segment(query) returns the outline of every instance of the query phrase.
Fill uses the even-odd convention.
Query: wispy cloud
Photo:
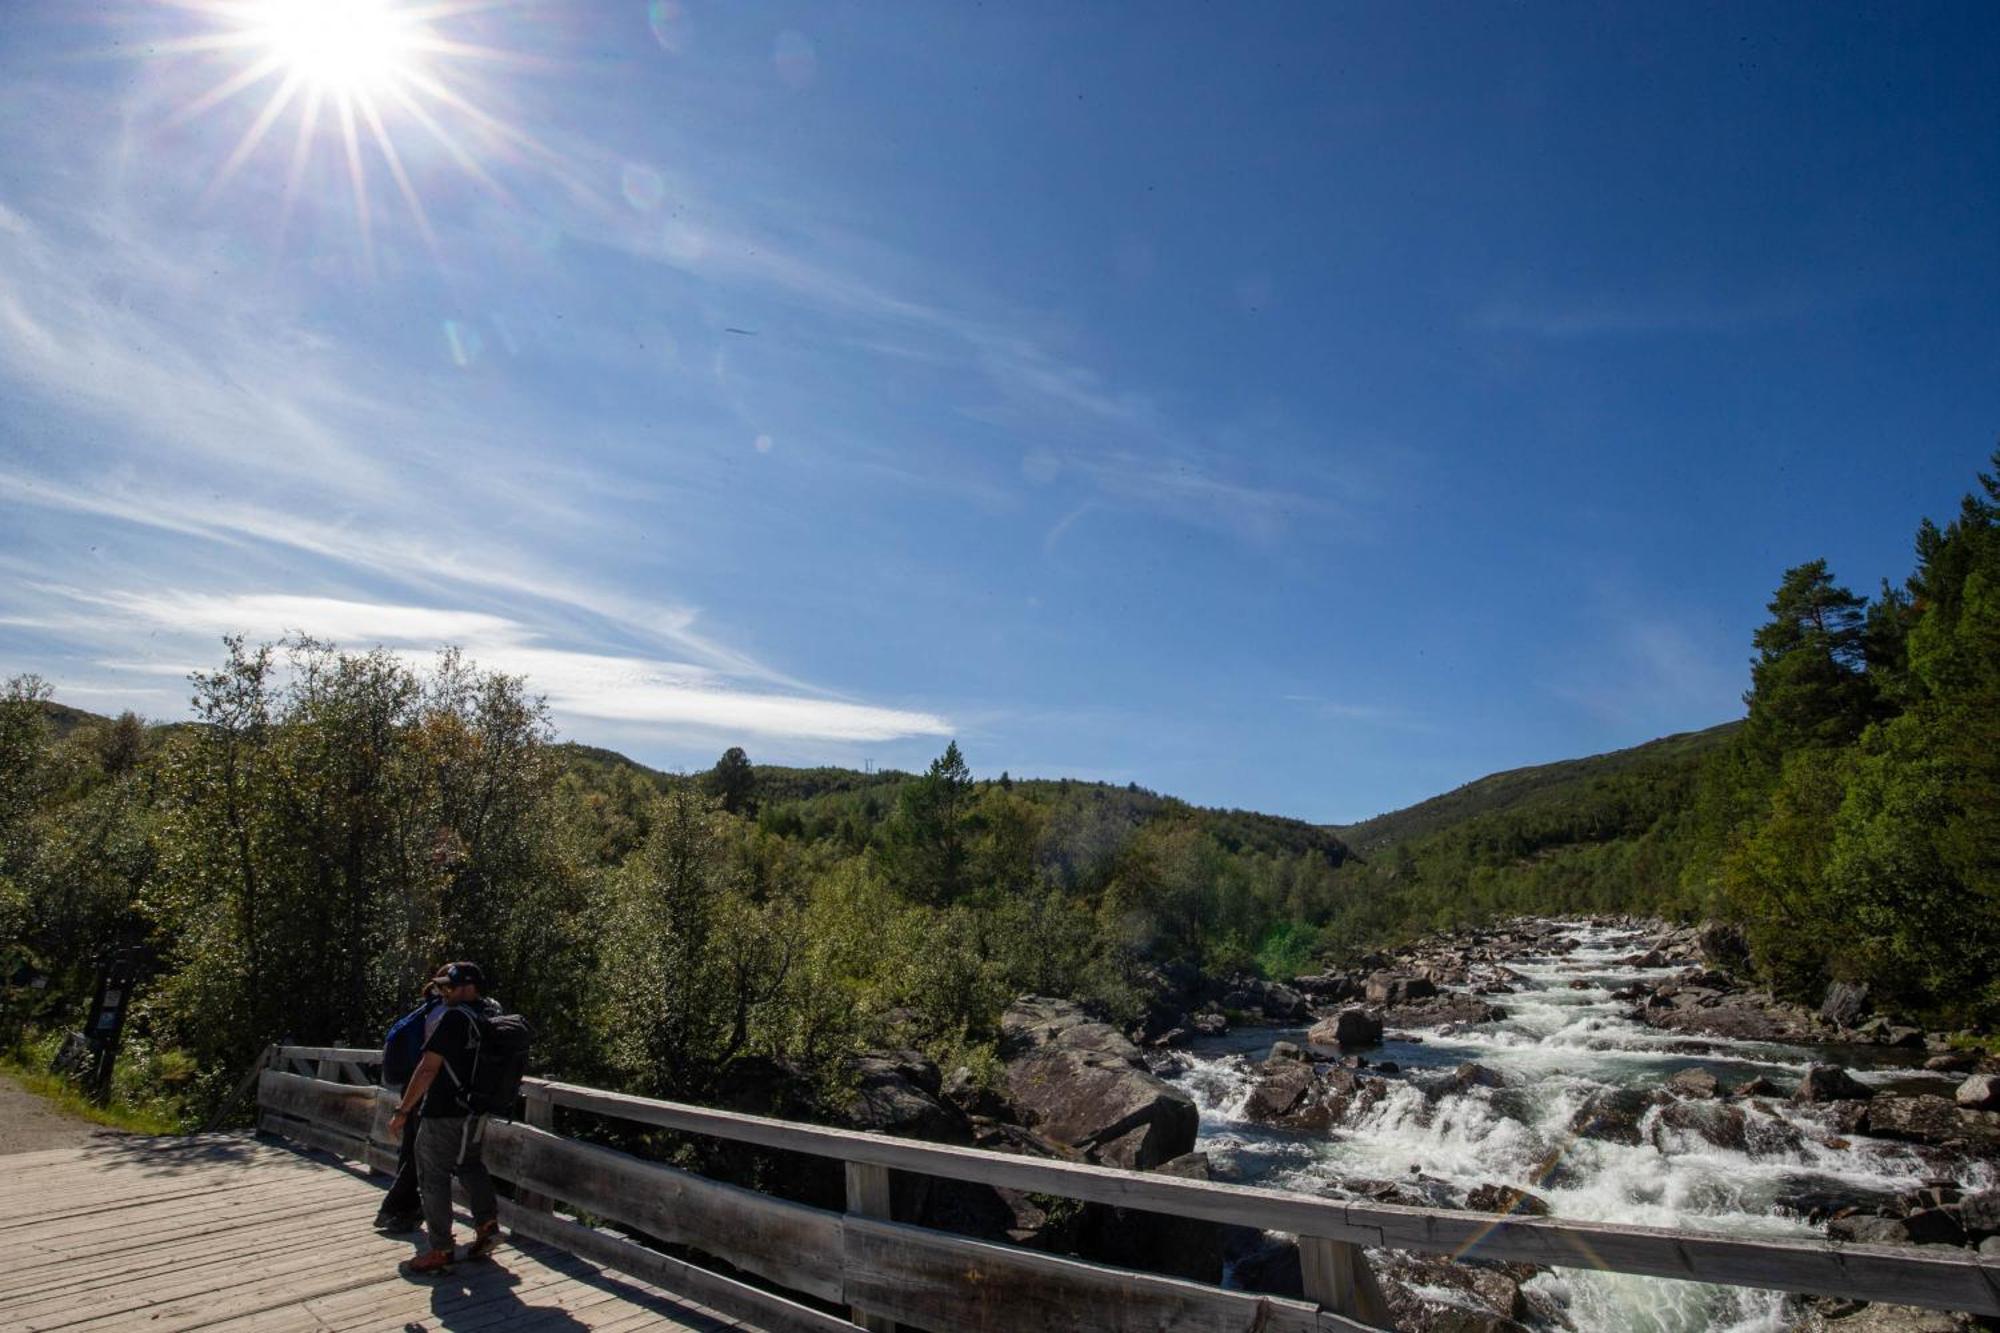
[[[382,647],[418,663],[446,645],[461,647],[482,666],[525,676],[533,690],[546,696],[558,718],[610,721],[713,735],[801,741],[872,742],[951,734],[951,724],[936,714],[756,689],[702,664],[577,650],[554,645],[543,633],[519,621],[483,612],[275,593],[221,594],[171,590],[98,592],[44,585],[39,590],[62,608],[49,615],[13,617],[12,622],[107,644],[125,643],[142,634],[194,651],[223,634],[241,634],[260,642],[302,633],[355,649]],[[186,674],[193,666],[171,661],[132,661],[106,656],[94,664],[106,670],[151,677]],[[145,692],[149,687],[131,686],[122,692]]]

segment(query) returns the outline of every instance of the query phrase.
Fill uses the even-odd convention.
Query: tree
[[[1871,716],[1876,693],[1866,674],[1865,600],[1835,583],[1824,559],[1787,569],[1782,583],[1768,606],[1772,619],[1754,633],[1753,643],[1759,652],[1752,665],[1752,688],[1746,695],[1752,733],[1773,760],[1793,748],[1845,744],[1855,738]]]
[[[727,813],[753,815],[756,811],[756,775],[746,752],[740,747],[731,747],[722,754],[707,776],[708,791]]]
[[[893,884],[911,900],[932,904],[954,903],[967,890],[969,853],[965,825],[973,784],[967,767],[954,739],[921,777],[905,783],[899,791],[897,809],[884,828],[884,859]]]

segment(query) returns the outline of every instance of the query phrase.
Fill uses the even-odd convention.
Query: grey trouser
[[[417,1148],[417,1171],[426,1229],[431,1249],[440,1250],[452,1247],[452,1179],[455,1175],[464,1185],[475,1225],[497,1219],[497,1202],[491,1178],[483,1163],[482,1153],[484,1116],[455,1116],[451,1117],[425,1117],[420,1124]]]

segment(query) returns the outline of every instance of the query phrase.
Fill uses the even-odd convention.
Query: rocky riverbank
[[[1349,973],[1297,978],[1288,989],[1312,997],[1315,1023],[1262,1040],[1244,1029],[1168,1054],[1203,1104],[1203,1147],[1220,1175],[1343,1197],[1494,1212],[1545,1213],[1766,1235],[1826,1235],[1841,1241],[2000,1249],[2000,1116],[1993,1104],[2000,1068],[1834,990],[1823,1013],[1784,1004],[1739,978],[1740,946],[1729,932],[1603,920],[1519,923],[1431,937]],[[1385,1280],[1405,1328],[1922,1329],[1964,1326],[1925,1312],[1786,1300],[1774,1295],[1382,1254]],[[1283,1290],[1297,1261],[1279,1241],[1237,1260],[1232,1280]]]
[[[2000,1069],[1837,992],[1822,1013],[1785,1005],[1741,980],[1732,936],[1638,921],[1522,921],[1428,938],[1345,971],[1290,981],[1160,975],[1152,1010],[1124,1031],[1061,999],[1021,996],[1003,1018],[1000,1078],[983,1083],[905,1050],[861,1058],[844,1120],[857,1127],[1010,1153],[1300,1189],[1336,1197],[1500,1213],[1560,1215],[1751,1233],[2000,1250]],[[1960,1327],[1923,1312],[1797,1301],[1757,1292],[1379,1251],[1372,1256],[1402,1328],[1421,1330],[1603,1329],[1908,1330]],[[897,1174],[895,1215],[907,1221],[1189,1278],[1290,1295],[1301,1291],[1297,1247],[1285,1236]],[[748,1079],[741,1109],[773,1109]],[[815,1188],[837,1207],[841,1183],[830,1176]]]

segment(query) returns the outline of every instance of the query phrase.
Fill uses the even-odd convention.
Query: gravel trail
[[[120,1132],[69,1116],[55,1109],[46,1101],[22,1088],[10,1078],[0,1074],[0,1155],[69,1147],[81,1147],[109,1136],[118,1136]]]

